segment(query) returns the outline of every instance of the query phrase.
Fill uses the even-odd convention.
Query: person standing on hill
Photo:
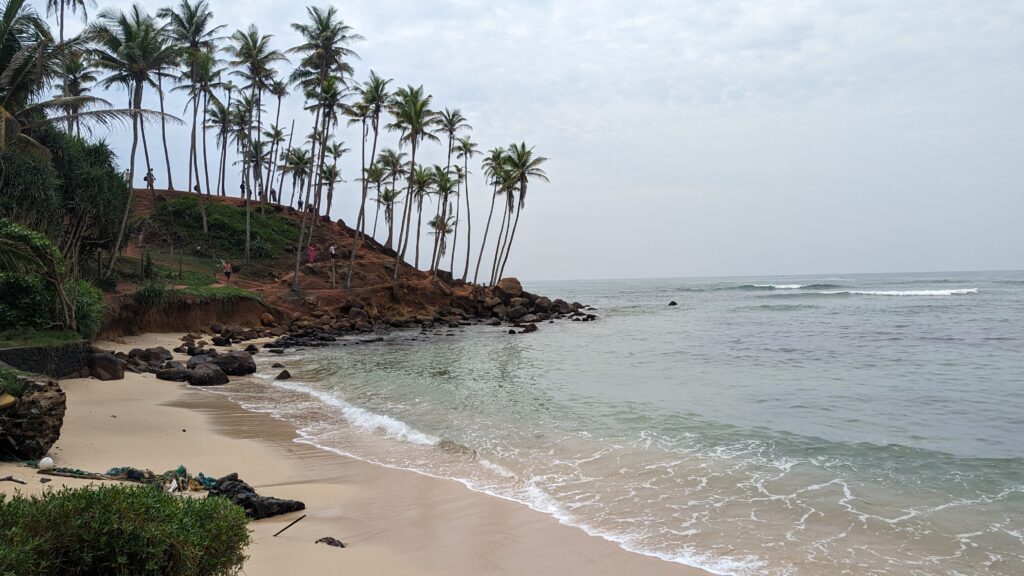
[[[221,260],[222,267],[223,273],[225,277],[225,284],[230,284],[230,281],[232,273],[232,268],[231,264],[223,260]]]
[[[151,191],[155,189],[154,185],[155,179],[152,169],[148,169],[144,180],[146,184],[147,189]]]
[[[308,245],[307,254],[307,259],[309,263],[316,263],[316,249],[312,243]]]
[[[332,265],[336,257],[336,244],[332,242],[329,247],[328,252],[329,250],[329,255],[332,262]]]

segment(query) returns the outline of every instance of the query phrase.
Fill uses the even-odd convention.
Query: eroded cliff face
[[[0,409],[0,458],[36,460],[42,458],[59,438],[66,409],[66,395],[58,383],[41,376],[18,376],[24,387],[22,392],[13,404]]]

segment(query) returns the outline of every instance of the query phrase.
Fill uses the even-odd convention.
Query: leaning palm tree
[[[131,94],[132,124],[133,135],[130,155],[128,204],[130,208],[134,187],[135,161],[140,132],[144,141],[146,135],[140,117],[144,86],[156,87],[155,79],[160,72],[175,64],[179,53],[154,19],[136,4],[128,12],[112,9],[103,10],[85,32],[95,47],[90,54],[97,68],[107,72],[100,85],[107,88],[116,85],[128,87]],[[115,252],[120,247],[130,210],[126,208],[115,244]],[[109,277],[113,270],[113,257],[104,276]],[[144,142],[147,170],[151,167]]]
[[[468,163],[471,158],[479,153],[479,149],[476,143],[472,141],[469,137],[461,137],[457,142],[455,149],[458,158],[463,160],[463,180],[465,203],[467,208],[466,223],[466,254],[464,272],[462,276],[462,281],[465,282],[468,276],[468,272],[470,261],[472,239],[471,216],[468,182],[468,177],[470,173],[468,169]],[[457,234],[458,221],[456,222],[456,238]],[[454,274],[454,264],[453,266],[453,276]]]
[[[453,232],[453,225],[454,218],[452,217],[445,219],[440,216],[436,216],[427,223],[432,230],[431,234],[438,238],[437,242],[438,250],[437,258],[438,264],[447,251],[447,236]]]
[[[509,147],[505,160],[506,174],[506,183],[518,190],[518,203],[514,220],[499,271],[493,282],[497,282],[503,276],[521,212],[525,205],[527,189],[530,178],[548,182],[549,180],[545,172],[540,166],[549,159],[533,154],[534,147],[527,148],[526,143],[516,144],[512,143]]]
[[[495,203],[499,193],[498,188],[500,183],[506,180],[503,173],[504,167],[504,157],[506,153],[505,149],[501,147],[496,147],[489,151],[487,156],[483,161],[482,165],[486,178],[493,186],[491,206],[480,248],[478,259],[475,270],[473,282],[475,285],[478,281],[479,271],[487,240],[490,226],[494,211]]]
[[[65,9],[73,14],[81,9],[81,17],[83,22],[87,21],[88,16],[86,10],[86,0],[47,0],[46,5],[47,15],[56,14],[57,18],[59,30],[59,42],[64,43]],[[95,1],[89,2],[94,6],[96,5]]]
[[[395,120],[386,127],[390,130],[399,132],[400,136],[399,140],[400,144],[409,144],[411,149],[409,177],[406,198],[405,215],[400,228],[398,253],[395,260],[394,279],[398,279],[399,265],[408,247],[409,226],[411,215],[411,203],[413,181],[412,176],[416,167],[416,154],[420,143],[425,140],[440,141],[434,133],[436,122],[436,114],[430,107],[432,96],[423,94],[423,86],[415,87],[411,86],[397,90],[392,100],[390,112]],[[402,227],[405,235],[404,243],[402,237]]]

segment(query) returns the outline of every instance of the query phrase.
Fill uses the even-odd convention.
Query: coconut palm
[[[144,86],[156,87],[155,78],[164,70],[174,65],[179,54],[152,16],[144,12],[140,6],[135,5],[127,12],[114,9],[103,10],[88,28],[86,34],[94,45],[91,56],[97,68],[108,73],[99,84],[104,87],[119,85],[127,87],[131,93],[132,125],[133,135],[130,155],[128,207],[131,203],[134,187],[135,159],[140,132],[148,171],[150,164],[145,142],[145,133],[140,116]],[[121,246],[129,212],[126,208],[115,244],[115,251]],[[112,257],[105,276],[109,277],[113,269],[114,260]]]
[[[344,146],[344,142],[335,142],[326,147],[327,153],[332,159],[333,164],[324,167],[330,167],[334,173],[335,179],[328,184],[327,204],[324,214],[330,215],[333,201],[334,183],[341,181],[340,171],[338,167],[338,162],[342,156],[351,150]]]
[[[86,10],[86,0],[47,0],[46,7],[48,15],[55,14],[57,18],[59,30],[59,42],[64,43],[64,37],[65,11],[69,11],[73,14],[80,10],[82,22],[85,22],[88,17]],[[91,4],[95,7],[95,2],[92,0]]]
[[[437,259],[438,263],[445,254],[447,249],[447,236],[453,232],[454,218],[452,217],[445,219],[440,216],[436,216],[427,223],[432,230],[431,234],[436,236],[438,239],[437,243],[438,247]],[[436,267],[434,271],[436,274]]]
[[[295,197],[296,185],[301,190],[310,174],[312,162],[308,151],[302,148],[294,148],[287,151],[281,168],[282,174],[290,174],[292,182],[292,192],[288,206],[293,206]]]
[[[479,153],[479,149],[476,143],[472,141],[469,137],[463,137],[458,139],[455,148],[457,158],[463,159],[463,180],[465,203],[467,208],[466,227],[467,232],[466,243],[466,255],[464,271],[461,281],[465,282],[468,276],[468,272],[470,261],[472,238],[470,202],[468,184],[468,177],[470,173],[468,169],[468,163],[471,158]],[[458,219],[456,222],[456,240],[458,231]],[[453,276],[454,274],[454,264],[453,266]]]
[[[378,161],[383,168],[385,173],[383,178],[391,180],[391,189],[397,190],[397,181],[406,175],[406,164],[405,160],[406,154],[395,150],[391,148],[384,148],[380,153]]]
[[[390,130],[399,132],[400,136],[399,140],[400,144],[409,144],[411,149],[409,177],[404,218],[400,227],[399,242],[400,249],[395,261],[394,278],[398,278],[399,264],[408,247],[409,225],[411,216],[412,176],[416,167],[416,154],[420,143],[425,140],[439,142],[439,138],[434,133],[436,122],[436,114],[430,107],[432,96],[423,94],[423,86],[415,87],[411,86],[397,90],[392,100],[390,112],[395,120],[386,127]],[[405,238],[403,243],[402,234],[403,226]]]
[[[415,250],[418,256],[420,251],[419,242],[421,235],[423,205],[425,200],[434,190],[435,183],[433,170],[425,167],[417,167],[412,174],[413,186],[412,193],[417,205],[417,217],[416,240]],[[418,257],[416,261],[418,268]]]
[[[279,155],[279,150],[280,144],[284,142],[284,136],[283,131],[279,128],[282,99],[288,95],[288,86],[283,80],[273,80],[268,88],[268,92],[277,99],[277,103],[274,123],[272,124],[269,136],[273,136],[270,154],[270,160],[267,164],[267,170],[266,185],[268,189],[272,186],[274,174],[273,170],[276,164],[273,160]]]
[[[442,222],[448,225],[454,225],[454,217],[447,216],[450,196],[457,191],[457,181],[450,170],[435,164],[433,170],[433,182],[439,203],[442,207],[439,218],[431,221]],[[430,269],[434,274],[439,269],[443,252],[441,245],[445,240],[445,235],[435,235],[436,241]]]
[[[504,157],[506,153],[505,149],[501,147],[497,147],[490,150],[487,157],[483,161],[482,165],[486,179],[493,185],[492,196],[492,200],[486,225],[475,270],[473,282],[475,285],[478,280],[479,272],[488,236],[495,205],[495,201],[499,194],[499,185],[506,180],[504,173]]]
[[[386,170],[380,162],[376,162],[367,168],[365,177],[367,181],[367,185],[374,185],[376,192],[376,198],[379,199],[382,185],[387,176]],[[376,202],[374,227],[371,233],[371,237],[375,237],[377,224],[379,219],[379,215],[380,203]]]
[[[385,221],[388,228],[388,235],[385,244],[386,249],[392,249],[392,242],[394,230],[394,205],[399,202],[401,194],[399,191],[393,188],[387,188],[380,193],[377,199],[377,203],[385,207]]]
[[[67,53],[60,60],[59,83],[57,87],[62,97],[73,99],[74,103],[68,105],[63,109],[67,117],[67,132],[81,136],[81,119],[80,114],[84,104],[80,101],[74,101],[82,97],[88,95],[90,86],[96,82],[98,78],[93,67],[84,59],[81,51],[76,50]]]
[[[504,165],[507,171],[505,175],[506,181],[510,188],[518,191],[518,200],[515,217],[507,243],[504,249],[504,254],[498,274],[492,281],[496,282],[503,276],[521,213],[524,207],[529,179],[535,179],[548,182],[549,180],[545,172],[540,166],[549,160],[541,156],[534,156],[534,147],[527,148],[525,143],[516,144],[514,143],[509,146]]]

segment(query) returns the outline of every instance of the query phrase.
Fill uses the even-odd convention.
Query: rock
[[[291,378],[291,373],[287,370],[282,370],[275,378],[275,380],[287,380]]]
[[[224,384],[228,382],[228,377],[219,367],[211,362],[207,362],[199,365],[194,369],[189,372],[188,379],[189,384],[196,386],[207,386]]]
[[[124,378],[124,370],[127,363],[113,354],[108,352],[95,352],[90,355],[89,364],[90,375],[95,378],[102,381],[119,380]]]
[[[499,304],[492,309],[492,313],[495,317],[502,318],[507,317],[507,312],[508,308],[503,304]]]
[[[244,351],[249,353],[250,354],[255,354],[259,352],[259,351],[258,347],[253,344],[249,344],[244,350]]]
[[[237,473],[233,473],[217,480],[214,485],[209,491],[208,497],[225,497],[245,510],[247,516],[254,519],[260,519],[306,509],[302,501],[286,500],[258,495],[250,485],[239,479]]]
[[[501,300],[495,297],[491,296],[484,299],[483,302],[483,306],[488,309],[492,309],[496,306],[501,305]]]
[[[519,318],[519,322],[524,323],[532,323],[537,322],[541,320],[537,315],[533,314],[526,314]]]
[[[439,290],[443,295],[448,296],[452,296],[452,289],[444,282],[438,280],[437,285]]]
[[[277,362],[271,365],[272,368],[284,368],[285,366],[284,364]]]
[[[263,326],[269,327],[275,325],[276,321],[273,315],[268,312],[264,312],[260,317],[260,321]]]
[[[204,364],[212,361],[211,357],[204,354],[201,354],[190,357],[186,364],[187,369],[191,370],[202,364]]]
[[[211,363],[219,367],[226,375],[239,376],[255,373],[256,369],[256,365],[252,357],[248,352],[240,351],[233,351],[219,355],[212,359]]]
[[[188,381],[192,370],[185,368],[167,368],[156,371],[156,378],[161,380],[179,382],[183,382]]]
[[[348,315],[349,320],[356,322],[367,322],[369,319],[369,314],[360,308],[353,308],[349,310]]]
[[[59,437],[66,409],[66,397],[58,382],[39,376],[16,376],[23,384],[23,391],[14,404],[0,411],[0,455],[11,455],[20,460],[37,460],[44,457]]]
[[[506,301],[512,298],[519,297],[523,292],[522,286],[518,279],[511,277],[501,279],[494,287],[493,291],[496,296],[503,301]]]
[[[173,352],[180,354],[186,354],[188,349],[189,348],[183,345],[184,346],[180,346],[173,349]]]
[[[518,333],[513,329],[509,329],[508,332],[508,334],[512,335],[516,335]]]
[[[541,312],[547,312],[551,309],[552,302],[549,298],[545,297],[538,297],[534,302],[534,310]]]
[[[212,339],[212,343],[216,346],[230,346],[232,342],[230,337],[224,336],[214,336]]]
[[[535,332],[539,329],[538,328],[535,324],[530,323],[525,325],[522,333],[530,333]]]
[[[324,537],[319,539],[314,543],[320,543],[335,547],[341,548],[345,548],[345,545],[340,541],[332,537]]]
[[[511,298],[509,304],[512,307],[517,307],[519,306],[526,307],[530,306],[531,302],[528,298],[518,297],[514,298]]]
[[[678,305],[676,301],[673,300],[668,303],[668,306],[676,306]]]
[[[527,311],[524,306],[515,306],[507,310],[507,317],[511,320],[515,321],[526,315]]]
[[[361,332],[372,332],[374,327],[366,322],[356,322],[355,329]]]
[[[210,327],[210,332],[213,334],[219,334],[223,331],[224,327],[223,324],[215,322],[215,323],[211,324]]]

